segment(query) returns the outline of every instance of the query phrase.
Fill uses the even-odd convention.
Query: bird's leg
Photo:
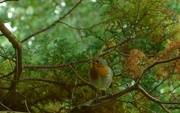
[[[106,95],[105,90],[101,90],[100,93],[101,93],[100,96],[102,96]]]
[[[95,102],[98,101],[98,97],[100,96],[100,90],[98,88],[96,91],[96,96],[93,101]]]
[[[107,97],[111,98],[112,97],[112,93],[110,89],[111,88],[106,89],[108,90],[108,94]]]
[[[101,95],[101,90],[97,89],[96,93],[96,97],[102,96]]]

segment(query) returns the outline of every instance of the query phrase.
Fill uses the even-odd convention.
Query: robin
[[[103,61],[102,59],[98,58],[93,58],[91,61],[92,65],[91,63],[91,67],[89,73],[90,82],[99,90],[104,91],[104,94],[100,94],[101,96],[105,94],[105,90],[111,85],[112,80],[112,76],[113,74],[111,68],[106,65]]]

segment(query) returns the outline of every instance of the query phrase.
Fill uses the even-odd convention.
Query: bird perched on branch
[[[102,59],[98,58],[93,58],[91,61],[91,67],[89,71],[89,75],[90,81],[98,90],[105,91],[111,84],[112,80],[112,76],[113,74],[111,68],[105,64],[105,63]],[[101,96],[105,94],[100,94]]]

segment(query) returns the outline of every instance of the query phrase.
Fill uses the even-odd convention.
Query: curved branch
[[[162,104],[159,105],[168,113],[172,113],[171,112],[167,107]]]
[[[62,18],[63,19],[73,11],[82,1],[83,0],[80,0],[77,4],[76,3],[74,7],[71,8],[73,9],[70,10],[65,14],[61,17],[59,17],[59,19],[55,21],[55,22],[43,29],[38,31],[33,34],[32,34],[21,41],[21,43],[22,43],[28,40],[34,36],[35,36],[41,33],[50,29],[56,25],[56,24],[61,22]]]
[[[72,112],[79,110],[85,109],[91,107],[101,105],[114,100],[119,97],[125,94],[135,90],[138,88],[136,86],[138,85],[134,85],[122,91],[112,94],[111,97],[107,96],[104,96],[98,97],[97,101],[94,101],[94,99],[90,100],[91,101],[86,102],[83,104],[76,106],[75,106],[71,109],[71,113]]]
[[[168,102],[162,101],[152,96],[146,92],[146,90],[139,85],[137,85],[138,90],[142,92],[146,97],[156,103],[161,104],[180,104],[180,102]]]
[[[71,65],[69,66],[75,74],[77,78],[81,80],[82,81],[95,90],[96,88],[89,82],[85,80],[81,77],[78,75],[77,71],[75,71],[73,67]]]
[[[0,30],[9,41],[13,46],[14,50],[15,48],[16,58],[16,67],[14,79],[17,83],[18,82],[22,69],[22,50],[21,45],[13,34],[8,30],[4,24],[0,21]]]
[[[136,84],[138,84],[149,70],[155,66],[159,64],[167,63],[172,61],[180,59],[180,56],[179,56],[169,59],[161,61],[158,61],[152,64],[145,69],[144,70],[138,80]]]

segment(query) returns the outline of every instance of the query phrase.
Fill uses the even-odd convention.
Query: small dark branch
[[[32,81],[36,81],[48,83],[54,84],[62,86],[66,84],[64,83],[62,83],[54,81],[44,79],[32,78],[26,78],[24,79],[20,79],[19,82],[25,82]]]
[[[161,104],[160,105],[164,111],[165,110],[167,113],[171,113],[171,112],[165,105]]]
[[[78,75],[77,71],[70,65],[69,67],[70,67],[75,74],[77,78],[89,86],[95,90],[97,89],[89,82],[84,79]]]
[[[13,112],[13,111],[2,103],[0,101],[0,105],[7,109],[9,112]]]
[[[4,59],[8,59],[14,62],[15,62],[15,60],[11,58],[4,56],[0,54],[0,56],[4,58]]]
[[[19,1],[17,0],[3,0],[5,1],[1,1],[0,3],[11,1]]]
[[[5,36],[2,34],[0,34],[0,36]]]
[[[180,56],[177,56],[177,57],[165,60],[161,61],[158,61],[152,64],[145,69],[142,73],[140,77],[137,82],[137,84],[138,84],[148,71],[155,66],[159,64],[167,63],[172,61],[180,59]]]
[[[83,60],[78,61],[74,62],[71,62],[66,64],[58,65],[53,65],[55,66],[49,65],[42,66],[40,65],[24,65],[23,68],[30,68],[28,69],[33,68],[31,69],[35,68],[33,69],[40,68],[45,68],[49,69],[54,68],[60,68],[65,67],[76,64],[84,63],[89,61],[91,59],[85,59]]]
[[[59,22],[69,27],[70,28],[77,30],[88,30],[93,28],[99,25],[107,22],[108,21],[104,21],[93,25],[93,26],[86,28],[78,28],[71,26],[68,24],[64,22],[60,21]]]
[[[114,75],[114,77],[122,76],[121,77],[126,78],[126,77],[123,76],[124,73],[127,72],[128,70],[124,70],[124,71],[122,71],[122,72],[116,75]],[[127,77],[127,78],[129,78]]]
[[[13,62],[15,62],[15,60],[11,58],[9,58],[5,50],[1,45],[0,48],[2,49],[4,55],[0,55],[2,57],[6,59],[12,60]],[[5,56],[4,56],[5,55]]]
[[[110,97],[106,95],[107,96],[102,96],[97,98],[99,99],[96,101],[93,100],[95,99],[89,100],[91,101],[86,102],[83,104],[76,106],[71,109],[71,112],[82,109],[86,109],[86,108],[100,105],[104,104],[108,102],[110,102],[123,95],[132,91],[136,90],[137,89],[135,84],[134,86],[132,86],[122,91],[112,94],[112,96]]]
[[[46,113],[48,112],[44,111],[44,109],[42,109],[34,103],[28,98],[24,95],[18,91],[15,91],[26,100],[32,105],[41,111],[45,113]]]
[[[125,40],[115,46],[108,48],[108,50],[100,55],[98,56],[101,57],[105,55],[110,53],[120,47],[124,44],[130,41],[132,39],[130,38],[129,38]]]
[[[71,97],[70,101],[71,99],[69,106],[69,111],[71,109],[73,104],[73,100],[75,99],[74,93],[75,93],[78,82],[77,78],[78,80],[79,76],[81,78],[73,68],[72,66],[69,67],[75,72],[76,76],[76,80],[75,80],[73,89],[72,90]]]
[[[63,19],[73,11],[82,1],[83,0],[80,0],[75,6],[64,15],[57,20],[60,21]]]
[[[169,109],[173,110],[180,109],[180,106],[172,106],[168,107]]]
[[[13,71],[6,75],[1,76],[0,79],[2,79],[11,75],[16,71],[14,69]]]
[[[7,90],[11,89],[8,87],[6,87],[0,86],[0,89]]]
[[[122,52],[117,49],[115,50],[121,55],[125,57],[129,57],[130,55],[131,54],[127,54]]]
[[[31,35],[22,40],[21,43],[22,43],[37,35],[52,28],[53,27],[63,19],[73,11],[82,1],[83,0],[81,0],[74,6],[73,6],[71,10],[70,10],[65,14],[61,17],[59,17],[59,19],[55,21],[55,22],[43,29],[39,31],[38,31]]]
[[[143,89],[140,85],[136,85],[138,86],[138,90],[142,92],[144,95],[146,97],[152,101],[158,104],[180,104],[180,102],[168,102],[162,101],[154,97],[147,93],[145,89]]]
[[[148,111],[154,112],[152,110],[146,107],[142,104],[140,103],[138,99],[136,99],[136,98],[132,92],[131,93],[131,94],[135,101],[131,103],[137,103],[138,104],[143,108]],[[137,106],[136,104],[135,106]]]
[[[155,90],[162,84],[169,78],[173,75],[175,69],[175,65],[171,73],[165,78],[156,86],[150,91],[150,94]]]

